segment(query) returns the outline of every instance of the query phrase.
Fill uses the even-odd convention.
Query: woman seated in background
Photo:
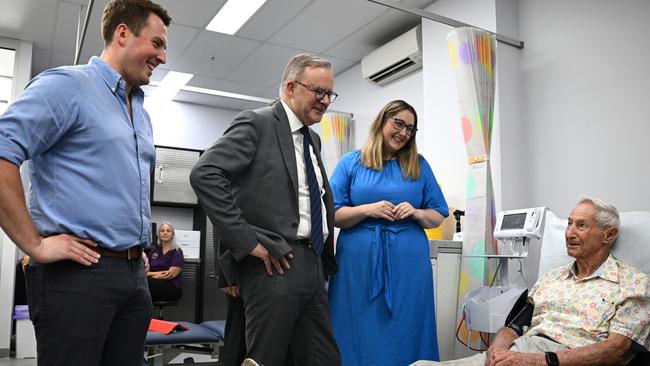
[[[335,223],[341,230],[337,240],[336,253],[339,270],[332,278],[329,285],[330,308],[334,333],[342,355],[343,365],[349,366],[372,365],[380,366],[407,365],[424,357],[437,360],[438,354],[431,263],[429,257],[429,244],[424,229],[438,226],[448,214],[448,206],[431,169],[426,160],[418,154],[416,145],[417,115],[413,107],[401,99],[388,103],[378,114],[371,127],[368,141],[362,150],[349,153],[341,158],[330,180],[335,204]]]
[[[147,274],[150,293],[153,301],[159,301],[176,300],[180,298],[182,294],[182,278],[181,274],[184,263],[184,258],[182,250],[176,245],[174,228],[170,223],[164,222],[159,228],[157,243],[148,250],[147,255],[150,268]]]

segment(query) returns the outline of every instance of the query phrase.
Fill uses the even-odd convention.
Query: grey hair
[[[171,228],[172,232],[171,245],[171,250],[181,249],[180,248],[176,242],[175,234],[175,230],[172,224],[168,222],[164,222],[159,225],[158,231],[158,235],[157,244],[158,246],[162,247],[162,243],[160,239],[160,229],[161,231],[163,225],[167,225]]]
[[[313,54],[302,53],[295,56],[290,59],[283,73],[281,84],[279,90],[280,97],[282,97],[286,88],[287,82],[291,80],[297,80],[302,74],[307,67],[321,67],[331,69],[331,63],[327,60]]]
[[[602,229],[606,229],[612,227],[616,228],[618,231],[615,237],[612,239],[611,244],[613,245],[620,231],[620,216],[617,208],[599,199],[590,197],[583,197],[578,203],[578,205],[586,203],[592,205],[596,208],[596,212],[595,219],[598,224]]]

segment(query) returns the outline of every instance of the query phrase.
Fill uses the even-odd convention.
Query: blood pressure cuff
[[[534,308],[534,304],[528,302],[528,290],[525,290],[516,301],[512,309],[507,317],[504,325],[512,329],[520,336],[522,336],[524,332],[524,327],[529,327],[531,323]]]

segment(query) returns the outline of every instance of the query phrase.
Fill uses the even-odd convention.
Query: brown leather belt
[[[140,259],[142,254],[142,246],[136,246],[123,251],[114,251],[106,248],[100,247],[88,247],[102,256],[125,259],[130,260]]]

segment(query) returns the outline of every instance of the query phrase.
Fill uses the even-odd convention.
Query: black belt
[[[132,247],[126,250],[120,251],[114,251],[106,248],[100,247],[88,247],[96,252],[102,256],[125,259],[130,260],[140,259],[142,255],[142,246],[135,246],[137,247]]]
[[[296,246],[297,245],[308,247],[311,247],[312,243],[311,239],[297,239],[295,242]]]

